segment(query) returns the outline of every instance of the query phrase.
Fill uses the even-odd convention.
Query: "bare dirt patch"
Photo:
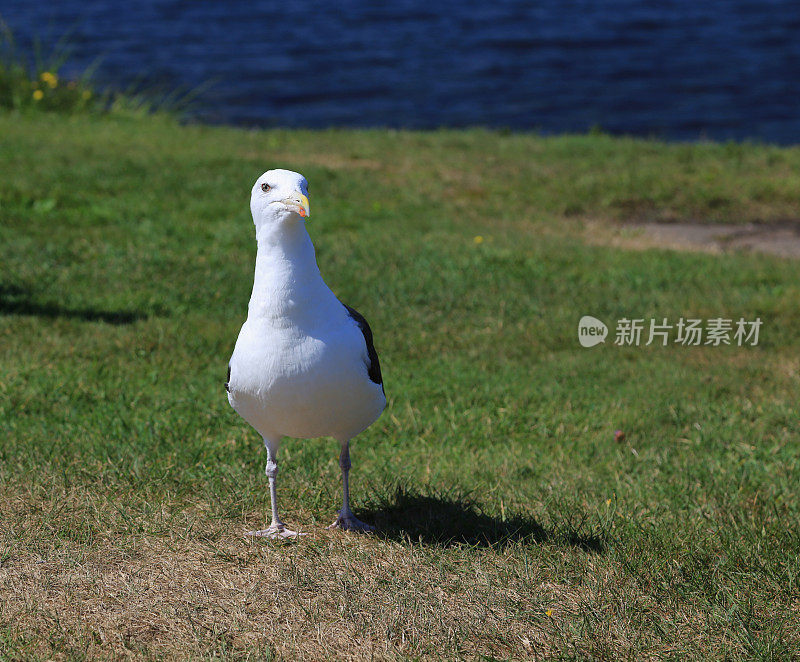
[[[766,224],[753,223],[743,224],[712,224],[693,221],[668,223],[646,222],[623,224],[612,224],[597,221],[586,223],[585,234],[590,243],[608,245],[637,250],[656,248],[703,252],[719,254],[739,250],[759,252],[787,258],[800,259],[800,220]]]

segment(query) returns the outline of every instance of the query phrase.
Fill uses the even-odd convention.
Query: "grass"
[[[0,15],[0,111],[10,111],[21,114],[45,112],[72,115],[113,115],[118,117],[139,118],[154,115],[173,118],[187,116],[197,98],[210,87],[210,83],[188,90],[165,90],[134,83],[123,90],[113,89],[98,90],[94,75],[100,59],[80,73],[64,76],[63,71],[72,54],[69,31],[64,35],[46,52],[40,40],[35,39],[32,44],[20,48],[11,29],[7,26]]]
[[[583,224],[641,218],[739,222],[795,220],[800,199],[800,149],[738,144],[666,144],[596,135],[546,138],[480,131],[257,131],[179,126],[168,119],[0,114],[0,658],[7,659],[367,659],[792,659],[800,652],[800,438],[797,403],[800,399],[800,286],[797,263],[757,254],[702,255],[659,250],[631,251],[584,242]],[[241,532],[264,524],[269,505],[260,440],[227,405],[223,385],[228,358],[247,307],[255,249],[247,197],[254,178],[274,165],[302,171],[311,182],[311,232],[324,276],[341,298],[365,313],[374,329],[390,402],[382,419],[353,443],[353,495],[356,514],[381,530],[369,537],[326,532],[340,498],[336,445],[331,440],[289,441],[282,447],[279,493],[286,521],[311,533],[295,545],[246,540]],[[610,322],[623,317],[761,317],[764,323],[758,347],[581,347],[577,344],[576,321],[586,313]]]
[[[59,39],[49,53],[45,53],[39,41],[35,41],[30,49],[19,49],[13,33],[0,16],[0,109],[26,112],[43,110],[52,112],[84,114],[99,110],[111,100],[108,95],[98,96],[92,86],[93,67],[70,80],[64,80],[60,74],[70,55],[68,35]]]

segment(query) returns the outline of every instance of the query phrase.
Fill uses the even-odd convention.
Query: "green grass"
[[[0,111],[10,111],[24,115],[37,114],[42,112],[71,115],[113,115],[117,117],[138,118],[154,115],[177,117],[186,115],[196,100],[211,84],[205,84],[189,90],[164,90],[153,87],[145,88],[139,84],[133,84],[124,89],[98,89],[94,76],[99,59],[78,75],[64,76],[63,69],[71,56],[70,33],[65,33],[46,53],[39,38],[21,48],[0,14]]]
[[[796,262],[755,254],[707,255],[589,245],[584,240],[584,222],[640,219],[742,222],[796,220],[800,196],[800,149],[738,144],[667,144],[594,135],[547,138],[480,131],[257,131],[179,126],[166,118],[0,115],[0,659],[156,658],[287,659],[355,658],[790,659],[800,652],[800,438],[797,403],[800,399],[800,281]],[[310,181],[311,233],[324,277],[341,298],[365,314],[374,330],[390,403],[382,418],[354,442],[352,479],[355,514],[380,526],[379,536],[361,537],[325,533],[339,501],[337,447],[331,440],[287,441],[280,454],[279,494],[286,521],[313,533],[294,545],[246,541],[240,532],[263,523],[269,506],[261,441],[228,406],[223,386],[227,361],[247,309],[255,250],[247,197],[254,178],[272,166],[302,171]],[[762,317],[759,347],[579,347],[576,324],[584,313],[612,322],[622,317]]]
[[[62,37],[48,53],[44,52],[40,41],[35,40],[28,49],[20,49],[12,32],[0,16],[0,109],[20,112],[43,111],[83,114],[94,112],[109,104],[111,97],[107,95],[97,96],[92,84],[93,67],[69,81],[59,75],[70,54],[67,36]]]

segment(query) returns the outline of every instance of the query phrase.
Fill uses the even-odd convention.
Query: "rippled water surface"
[[[0,11],[22,45],[38,34],[48,43],[68,31],[74,48],[72,65],[82,68],[102,56],[98,77],[102,84],[123,88],[134,82],[146,86],[193,87],[212,81],[195,110],[201,120],[249,125],[430,127],[477,125],[558,132],[584,131],[595,125],[612,132],[678,138],[754,139],[795,144],[800,134],[800,6],[796,1],[690,0],[533,3],[507,0],[488,2],[316,2],[312,0],[278,3],[254,0],[221,2],[146,0],[131,3],[62,0],[42,3],[8,2]]]

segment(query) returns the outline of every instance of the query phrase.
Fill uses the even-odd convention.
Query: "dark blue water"
[[[38,34],[50,42],[68,30],[74,50],[72,63],[80,68],[102,56],[98,82],[122,89],[136,81],[145,86],[194,87],[213,80],[194,111],[204,121],[264,126],[382,126],[422,128],[475,125],[555,132],[584,131],[596,125],[610,132],[680,139],[753,139],[786,144],[800,142],[800,2],[796,0],[664,0],[657,2],[621,0],[534,3],[511,0],[468,2],[404,0],[380,5],[360,0],[275,2],[233,0],[229,2],[150,0],[116,2],[61,0],[57,2],[5,2],[0,12],[22,44]]]

